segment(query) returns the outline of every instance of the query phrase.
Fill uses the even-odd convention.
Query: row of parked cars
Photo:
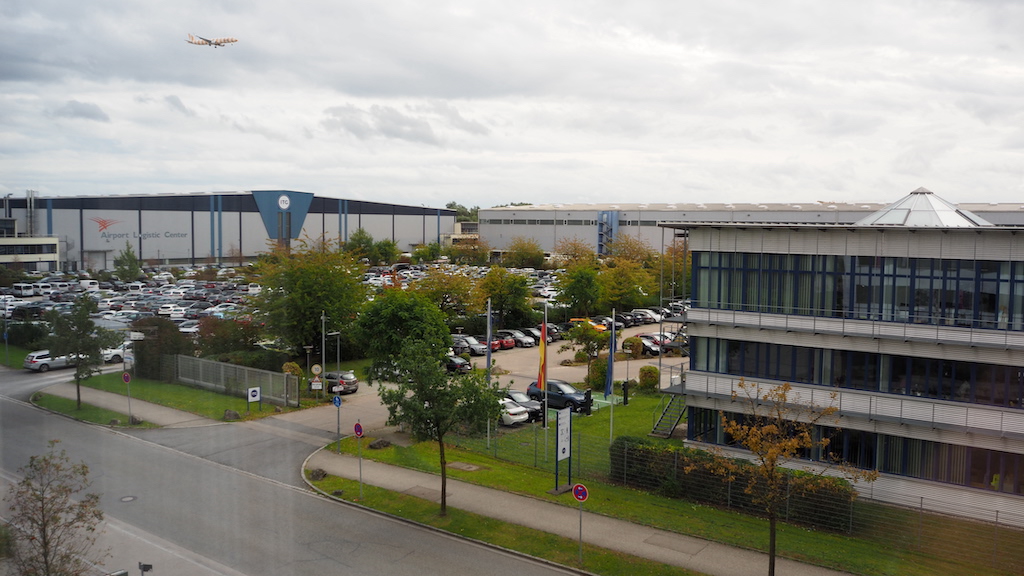
[[[546,392],[541,390],[536,381],[529,386],[526,392],[514,390],[508,390],[504,398],[500,400],[502,407],[501,420],[503,424],[510,426],[515,424],[542,421],[544,417],[544,399],[546,394],[548,409],[563,409],[567,408],[575,412],[589,414],[593,404],[592,396],[590,391],[580,391],[568,383],[560,380],[548,379],[546,383]]]
[[[452,349],[454,354],[459,355],[467,353],[473,356],[485,355],[489,346],[492,352],[520,347],[526,348],[538,345],[542,335],[541,325],[533,327],[526,327],[518,329],[503,329],[494,331],[489,342],[486,335],[473,335],[452,334],[453,344]],[[547,344],[563,338],[563,330],[558,326],[549,322],[546,329],[546,338]]]

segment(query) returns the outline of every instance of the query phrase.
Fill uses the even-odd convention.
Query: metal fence
[[[792,494],[781,510],[781,519],[822,533],[856,537],[909,563],[934,563],[937,573],[960,574],[1023,574],[1024,567],[1024,518],[1011,518],[1009,512],[992,510],[987,520],[974,520],[966,517],[986,516],[967,503],[961,504],[963,518],[957,515],[955,503],[928,502],[922,497],[898,506],[861,498],[852,499],[834,494]],[[572,434],[572,460],[559,462],[560,485],[569,482],[571,465],[571,481],[598,481],[630,486],[665,497],[705,503],[719,508],[760,515],[758,507],[752,503],[744,481],[729,482],[709,470],[687,469],[671,451],[666,458],[631,465],[628,458],[637,458],[637,448],[622,440],[612,443],[607,435],[581,434],[574,426]],[[452,436],[451,441],[460,447],[488,454],[499,459],[551,471],[555,470],[557,433],[553,419],[546,431],[540,424],[511,429],[492,429],[487,437]],[[937,508],[946,510],[946,514],[933,512]]]
[[[298,378],[293,375],[268,371],[182,355],[176,355],[173,364],[175,371],[174,378],[178,381],[213,391],[245,398],[248,388],[260,387],[262,400],[281,406],[299,406]]]

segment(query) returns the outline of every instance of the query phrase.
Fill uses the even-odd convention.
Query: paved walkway
[[[590,544],[717,576],[744,576],[767,573],[767,558],[765,554],[681,535],[595,514],[583,512],[583,540]],[[530,497],[482,487],[456,480],[448,479],[448,506],[575,539],[579,538],[580,516],[578,507],[561,505]],[[440,476],[362,459],[362,481],[367,484],[439,502],[440,498]],[[132,400],[132,414],[144,420],[164,427],[186,427],[218,424],[218,422],[139,400]],[[307,459],[306,468],[320,468],[331,474],[356,480],[360,478],[359,458],[318,450]],[[289,418],[315,427],[333,430],[334,406],[325,406],[288,414]],[[83,402],[124,413],[128,412],[127,397],[82,387]],[[843,573],[780,558],[777,565],[778,573],[790,576],[837,576]],[[59,384],[46,389],[46,393],[75,398],[74,384]],[[371,430],[368,423],[368,436],[380,431]]]

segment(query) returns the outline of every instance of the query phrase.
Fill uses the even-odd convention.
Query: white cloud
[[[185,0],[171,5],[104,0],[88,3],[10,1],[0,7],[0,151],[0,189],[36,189],[48,194],[72,194],[285,188],[419,205],[427,199],[483,206],[519,201],[665,202],[716,199],[735,201],[890,200],[924,184],[952,201],[1018,201],[1024,140],[1018,128],[1024,104],[1023,5],[1015,2],[876,0],[854,3],[773,2],[769,8],[738,1],[536,2],[360,3]],[[238,37],[239,43],[216,49],[184,43],[187,34]]]

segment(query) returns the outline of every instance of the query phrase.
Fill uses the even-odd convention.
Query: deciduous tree
[[[805,470],[803,474],[792,474],[782,467],[811,451],[820,451],[825,455],[824,462],[840,466],[845,476],[853,480],[875,480],[877,472],[856,470],[828,458],[829,437],[815,436],[815,426],[829,422],[838,409],[834,406],[818,406],[794,392],[789,383],[765,387],[741,379],[733,393],[733,399],[742,402],[745,408],[742,418],[732,419],[722,416],[723,429],[735,443],[752,452],[755,467],[744,489],[754,503],[761,507],[769,522],[769,576],[774,576],[776,559],[777,521],[790,492],[813,492],[836,480],[826,474],[828,466]],[[716,454],[715,459],[720,471],[728,476],[734,471],[735,461]]]
[[[30,457],[28,464],[17,471],[23,478],[13,486],[4,499],[10,509],[10,534],[13,539],[13,560],[19,574],[35,576],[75,576],[91,574],[108,554],[107,550],[93,550],[98,534],[97,530],[103,519],[103,512],[99,507],[100,495],[92,493],[84,493],[90,486],[88,467],[83,463],[73,464],[63,449],[57,450],[58,440],[49,441],[49,449],[46,453]]]
[[[558,241],[555,246],[555,253],[559,255],[563,260],[563,265],[568,269],[581,265],[586,266],[596,266],[598,262],[597,255],[591,244],[578,237],[563,238]]]
[[[558,300],[566,304],[577,314],[589,317],[596,308],[601,295],[601,287],[598,272],[595,267],[581,264],[572,267],[558,279],[557,284],[559,292]]]
[[[135,357],[135,371],[138,376],[157,380],[162,379],[162,357],[166,355],[172,356],[178,354],[192,355],[194,351],[194,345],[186,335],[180,332],[175,324],[166,318],[158,317],[146,317],[135,321],[132,325],[132,330],[143,334],[144,339],[133,343],[133,349]]]
[[[358,281],[363,268],[351,253],[340,251],[337,241],[322,238],[315,241],[304,239],[289,250],[279,247],[260,257],[255,270],[260,276],[264,288],[257,297],[255,305],[265,317],[267,331],[287,344],[298,355],[304,345],[313,345],[319,348],[323,326],[321,315],[327,315],[326,326],[329,330],[339,330],[347,336],[357,314],[364,304],[366,287]]]
[[[115,273],[120,280],[127,283],[135,281],[140,277],[142,271],[138,259],[130,242],[126,240],[125,247],[114,259]]]
[[[423,343],[418,349],[423,354],[421,360],[432,365],[441,361],[453,343],[442,313],[439,308],[422,294],[395,289],[384,291],[360,313],[356,328],[359,338],[364,341],[371,364],[368,370],[370,381],[381,380],[393,381],[399,369],[398,359],[406,342],[413,340]]]
[[[630,260],[616,260],[614,264],[602,270],[599,274],[599,281],[601,289],[600,309],[608,309],[627,310],[638,307],[651,300],[651,294],[655,294],[654,279],[649,271],[637,263]]]
[[[52,357],[66,356],[75,367],[74,380],[75,378],[77,408],[81,410],[81,381],[99,372],[99,366],[103,365],[102,349],[114,347],[121,342],[121,336],[108,330],[97,328],[91,317],[98,309],[97,303],[87,295],[82,295],[75,301],[68,314],[51,311],[47,313],[46,317],[51,327],[52,335],[45,340]]]
[[[530,324],[531,312],[529,305],[530,292],[526,277],[518,274],[514,274],[501,267],[493,267],[477,284],[481,309],[486,309],[486,299],[490,299],[492,312],[498,316],[498,322],[500,327],[508,326],[512,327]]]
[[[415,283],[411,289],[424,295],[440,309],[449,321],[459,316],[463,316],[474,307],[473,295],[474,285],[472,280],[463,274],[451,274],[439,269],[430,269],[425,276]]]
[[[542,267],[544,263],[545,254],[538,241],[529,237],[519,236],[512,238],[502,258],[502,264],[507,267],[512,268],[533,268],[538,269]]]
[[[485,375],[478,373],[463,375],[448,375],[431,344],[413,337],[405,342],[396,361],[396,369],[399,376],[395,387],[380,387],[379,394],[382,402],[389,410],[388,425],[402,424],[406,426],[417,439],[434,441],[438,444],[441,476],[441,516],[446,515],[446,497],[447,465],[444,439],[447,434],[462,426],[472,428],[497,418],[500,409],[496,390],[487,385]]]

